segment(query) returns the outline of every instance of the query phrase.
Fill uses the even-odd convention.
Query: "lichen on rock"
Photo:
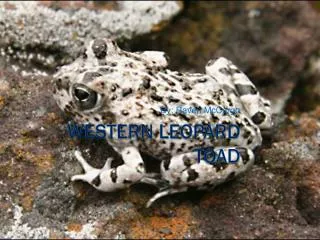
[[[37,1],[9,1],[7,2],[0,2],[0,46],[2,54],[9,54],[18,59],[36,62],[41,65],[53,67],[63,63],[69,62],[78,55],[81,50],[84,43],[89,39],[103,37],[110,37],[116,39],[129,39],[135,36],[153,31],[160,23],[168,21],[182,9],[182,5],[174,1],[119,1],[115,10],[98,9],[92,10],[82,7],[76,11],[72,11],[68,8],[64,9],[62,3],[60,9],[56,10],[48,7],[44,4]]]

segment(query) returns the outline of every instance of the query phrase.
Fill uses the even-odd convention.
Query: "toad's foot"
[[[122,159],[123,157],[124,164],[113,168],[111,168],[112,158],[108,158],[103,168],[99,169],[93,167],[88,164],[79,151],[75,151],[75,156],[79,162],[82,166],[85,172],[84,174],[76,175],[71,178],[72,181],[81,180],[89,183],[98,190],[102,191],[109,192],[128,187],[128,186],[141,180],[145,173],[144,163],[137,149],[133,147],[127,147],[121,151]]]

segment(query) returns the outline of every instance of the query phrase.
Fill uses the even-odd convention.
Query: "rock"
[[[159,233],[161,233],[167,235],[172,233],[170,229],[168,228],[161,228],[160,230],[159,228]]]
[[[84,43],[93,38],[106,37],[111,37],[115,39],[130,39],[135,36],[159,30],[175,15],[182,9],[182,4],[174,1],[158,1],[154,2],[136,1],[120,1],[116,3],[94,3],[89,1],[89,3],[81,2],[74,3],[66,1],[58,3],[48,1],[44,3],[35,1],[25,2],[12,2],[0,2],[0,46],[2,54],[10,55],[15,59],[20,59],[22,63],[32,62],[41,66],[52,68],[71,61],[80,53]]]

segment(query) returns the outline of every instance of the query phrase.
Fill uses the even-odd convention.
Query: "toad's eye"
[[[75,84],[72,88],[72,94],[75,99],[76,99],[76,103],[80,108],[84,110],[93,108],[96,106],[98,98],[98,94],[96,92],[82,84]]]

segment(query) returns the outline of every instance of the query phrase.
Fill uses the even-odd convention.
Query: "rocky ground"
[[[40,238],[213,238],[320,238],[320,73],[320,10],[316,3],[300,2],[207,2],[185,2],[183,11],[168,22],[177,12],[166,15],[167,26],[157,25],[156,32],[149,30],[125,37],[120,44],[129,50],[163,50],[171,57],[171,69],[202,72],[207,61],[212,57],[225,56],[245,71],[265,96],[272,100],[276,123],[272,136],[264,136],[264,143],[253,168],[243,176],[220,186],[211,192],[192,192],[179,194],[161,199],[148,210],[143,205],[157,190],[142,184],[116,193],[102,193],[81,182],[71,183],[69,177],[82,171],[73,156],[73,151],[77,146],[92,164],[100,167],[112,152],[105,142],[76,141],[66,137],[65,126],[69,118],[59,110],[52,97],[51,74],[55,66],[76,56],[82,41],[95,35],[99,30],[85,31],[84,37],[74,40],[68,37],[52,45],[31,39],[18,38],[20,24],[7,23],[9,27],[3,28],[2,19],[10,19],[10,13],[0,14],[1,34],[11,41],[1,40],[2,56],[0,64],[0,237],[17,238],[27,237]],[[64,14],[71,14],[82,5],[87,8],[81,12],[97,14],[97,9],[109,11],[117,6],[107,4],[98,6],[91,3],[56,5],[49,1],[41,7],[50,7],[45,12]],[[23,65],[19,56],[21,48],[25,50],[26,57],[41,50],[42,55],[51,57],[51,64],[30,61]],[[29,20],[22,26],[28,29],[32,28],[32,19],[22,14],[23,18]],[[121,39],[123,29],[119,27],[116,34],[110,30],[110,34]],[[39,25],[39,36],[45,36],[44,29]],[[63,44],[71,45],[74,50],[68,52]],[[59,48],[59,54],[55,55],[51,48]],[[18,46],[7,53],[7,48],[12,45]],[[6,8],[16,9],[10,3]],[[89,30],[98,26],[86,26]],[[16,17],[20,16],[16,13],[12,13]]]

